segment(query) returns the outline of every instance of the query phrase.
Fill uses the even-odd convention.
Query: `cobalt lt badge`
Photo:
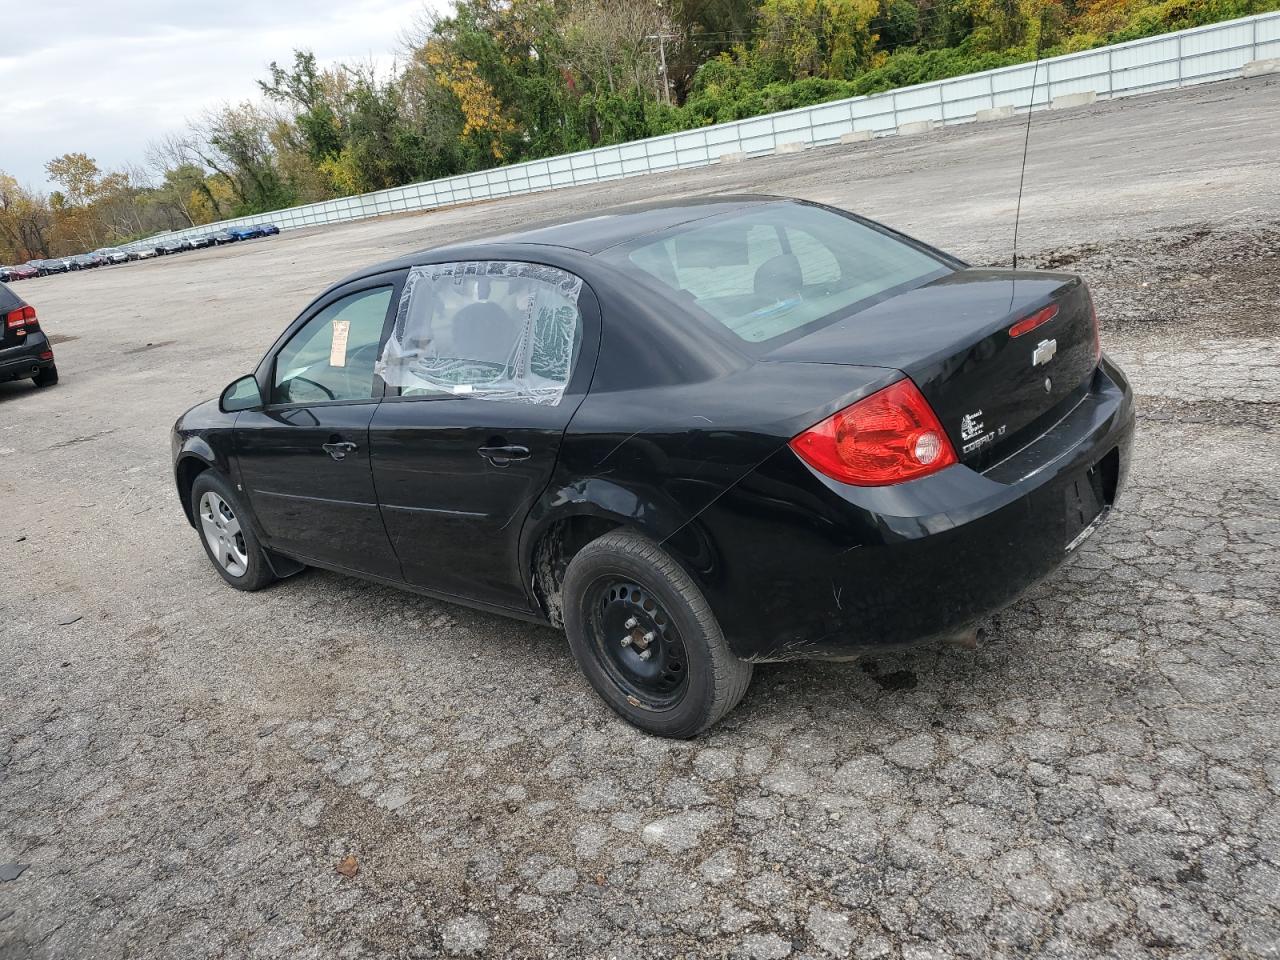
[[[1036,366],[1048,363],[1056,354],[1057,346],[1056,339],[1047,339],[1040,342],[1035,349],[1032,356],[1033,366]]]

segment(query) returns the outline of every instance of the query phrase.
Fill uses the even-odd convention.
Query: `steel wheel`
[[[231,577],[242,577],[247,572],[249,563],[248,552],[241,526],[229,504],[214,490],[203,492],[199,504],[199,513],[201,528],[211,554]]]
[[[632,581],[607,578],[596,581],[592,586],[587,608],[591,611],[590,633],[606,673],[628,699],[634,699],[651,709],[663,709],[680,701],[688,682],[688,654],[684,643],[671,618],[650,591]]]

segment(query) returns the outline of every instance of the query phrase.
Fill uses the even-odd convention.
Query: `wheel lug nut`
[[[644,649],[639,654],[639,658],[643,660],[649,660],[652,655],[652,650],[648,649]]]
[[[632,642],[632,638],[630,634],[625,634],[620,642],[623,647],[627,647],[631,646]]]
[[[632,630],[638,626],[638,621],[635,616],[631,616],[625,621],[624,626],[627,630]]]
[[[652,644],[655,640],[655,634],[652,630],[645,633],[643,638],[646,645]]]

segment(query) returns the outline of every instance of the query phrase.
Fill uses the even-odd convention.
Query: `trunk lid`
[[[974,269],[958,271],[879,303],[775,349],[761,359],[777,361],[872,365],[898,369],[912,378],[939,417],[961,462],[980,470],[1052,418],[1058,408],[1068,409],[1084,391],[1097,362],[1092,305],[1085,283],[1076,275],[1056,273]],[[1017,338],[1009,335],[1011,325],[1050,305],[1058,309],[1054,318]]]

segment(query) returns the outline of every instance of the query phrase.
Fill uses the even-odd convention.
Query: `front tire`
[[[37,387],[46,387],[54,385],[58,383],[58,371],[56,365],[51,365],[40,370],[36,376],[32,378]]]
[[[589,543],[573,558],[566,572],[563,590],[565,628],[574,657],[594,689],[616,713],[639,728],[663,737],[691,738],[714,726],[738,704],[750,683],[753,665],[734,656],[707,602],[688,574],[657,544],[633,533],[618,530]]]
[[[247,521],[241,503],[229,484],[221,475],[210,469],[200,474],[192,485],[191,508],[206,553],[217,572],[230,586],[243,591],[255,591],[272,583],[276,577]]]

